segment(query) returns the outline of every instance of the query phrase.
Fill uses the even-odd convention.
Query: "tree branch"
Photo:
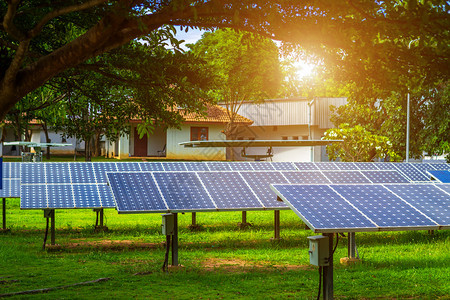
[[[17,8],[21,1],[19,0],[10,0],[8,4],[8,8],[6,13],[3,18],[3,27],[7,33],[17,40],[21,41],[25,38],[25,34],[18,29],[14,24],[13,22],[17,12]]]

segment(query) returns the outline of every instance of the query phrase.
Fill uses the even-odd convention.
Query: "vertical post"
[[[409,89],[408,87],[407,102],[407,123],[406,142],[406,162],[409,162],[409,148],[410,138],[409,140],[410,132],[410,96]]]
[[[195,227],[197,225],[196,222],[196,212],[192,212],[192,227]]]
[[[171,242],[172,248],[172,266],[178,266],[178,218],[177,213],[173,213],[174,217],[174,232],[172,238],[172,244]]]
[[[279,210],[275,210],[274,213],[274,240],[279,240],[280,238],[280,212]]]
[[[244,211],[242,213],[242,224],[247,224],[247,213],[248,212]]]
[[[330,256],[328,261],[329,265],[323,267],[323,299],[326,300],[332,300],[333,298],[333,241],[334,233],[324,233],[323,236],[328,236],[329,240],[329,244],[328,244]]]
[[[3,228],[3,230],[6,230],[6,198],[3,198],[2,211]],[[1,181],[1,177],[0,179]]]
[[[104,211],[102,207],[100,210],[100,226],[103,230],[103,225]]]
[[[55,245],[55,211],[53,208],[50,212],[51,224],[51,245]]]
[[[356,258],[356,245],[355,232],[348,232],[348,258],[352,259]]]

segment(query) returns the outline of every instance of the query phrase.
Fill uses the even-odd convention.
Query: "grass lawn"
[[[107,281],[55,290],[45,293],[17,296],[17,298],[55,299],[84,299],[88,298],[111,299],[147,298],[158,299],[229,299],[233,298],[254,299],[277,299],[281,298],[316,299],[318,286],[318,268],[309,264],[307,236],[314,234],[304,229],[300,219],[291,211],[281,211],[281,242],[270,242],[273,235],[273,212],[248,212],[247,220],[254,225],[241,231],[236,224],[241,221],[241,212],[197,213],[197,222],[202,225],[202,230],[193,232],[188,229],[191,219],[191,214],[179,214],[179,262],[184,266],[166,273],[161,271],[165,252],[163,243],[166,239],[161,233],[161,216],[157,214],[119,215],[114,209],[105,210],[106,224],[110,231],[94,233],[95,213],[91,210],[56,210],[56,242],[63,247],[58,251],[41,251],[46,221],[41,210],[20,210],[20,199],[7,199],[7,225],[11,232],[0,234],[0,294],[62,286],[108,277]],[[334,283],[335,299],[450,299],[450,231],[438,231],[432,236],[425,231],[407,232],[356,233],[358,250],[363,262],[352,266],[341,266],[338,259],[347,255],[346,238],[341,239],[335,254]]]

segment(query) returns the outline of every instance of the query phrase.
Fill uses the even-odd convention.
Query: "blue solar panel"
[[[298,170],[303,170],[307,171],[312,170],[319,170],[319,169],[314,162],[295,162],[294,164]]]
[[[262,204],[258,200],[249,187],[238,172],[200,172],[198,175],[217,207],[221,209],[232,209],[255,208],[261,208]]]
[[[380,164],[379,163],[367,162],[354,162],[355,166],[360,170],[378,170],[380,169],[376,166]]]
[[[413,164],[407,163],[397,163],[396,162],[395,167],[407,176],[412,181],[430,181],[430,178],[421,172],[412,165]]]
[[[73,185],[73,192],[75,207],[80,208],[98,208],[102,207],[101,202],[100,196],[97,187],[97,185],[93,184],[82,184],[78,185]],[[114,207],[114,205],[111,206]]]
[[[370,182],[363,174],[358,171],[323,171],[323,174],[333,183],[370,183]]]
[[[444,191],[449,194],[450,194],[450,184],[436,184],[436,186]]]
[[[2,178],[6,178],[6,179],[10,178],[10,163],[4,162],[2,161],[2,157],[0,157],[0,164],[1,168],[0,175],[0,179]],[[1,190],[1,186],[0,184],[0,188]]]
[[[46,163],[45,165],[46,179],[46,183],[51,183],[49,184],[58,183],[70,183],[71,181],[69,169],[69,164],[65,163]]]
[[[100,198],[100,199],[102,207],[107,207],[111,208],[116,207],[113,197],[113,195],[109,186],[105,184],[100,184],[98,185],[97,186],[99,192]]]
[[[252,162],[251,164],[254,170],[275,170],[274,165],[269,162]]]
[[[71,185],[47,185],[47,190],[48,208],[73,208],[75,207],[73,199],[73,194],[72,190]]]
[[[361,173],[365,176],[373,183],[408,183],[411,181],[403,175],[399,171],[391,170],[377,170],[379,171],[373,170],[375,171],[361,171]]]
[[[272,165],[274,169],[279,171],[290,170],[296,170],[296,169],[295,165],[291,162],[271,162]]]
[[[387,188],[404,200],[422,212],[428,217],[442,226],[450,226],[450,195],[447,193],[440,190],[436,186],[429,184],[414,184],[412,185],[386,185]]]
[[[431,163],[432,167],[436,170],[450,170],[450,164],[446,163]]]
[[[275,191],[292,209],[295,213],[301,217],[309,227],[323,232],[332,231],[330,232],[351,231],[349,230],[357,231],[363,228],[367,231],[370,230],[377,230],[376,225],[346,201],[328,186],[324,185],[272,185]]]
[[[139,163],[140,169],[143,171],[164,171],[162,163],[158,162],[141,162],[143,163]]]
[[[108,173],[107,175],[109,184],[113,193],[118,212],[136,212],[143,211],[150,212],[167,211],[168,208],[160,194],[157,186],[152,177],[152,173]]]
[[[244,171],[253,170],[252,166],[251,166],[250,162],[230,162],[229,165],[232,171],[239,171],[243,170]]]
[[[339,170],[338,166],[333,162],[317,162],[315,163],[319,170]]]
[[[419,227],[436,226],[437,224],[429,219],[396,196],[386,188],[380,185],[332,185],[331,187],[360,211],[367,216],[381,228],[395,228],[400,229],[404,227]]]
[[[187,171],[187,169],[184,163],[182,162],[164,162],[163,165],[164,171]]]
[[[337,162],[336,165],[339,169],[340,170],[359,170],[357,166],[352,162]]]
[[[394,165],[398,163],[386,162],[383,162],[379,163],[375,163],[379,170],[393,170],[398,171],[397,167],[396,169]]]
[[[427,163],[411,163],[412,166],[422,172],[423,174],[428,175],[427,171],[430,170],[435,170],[432,165],[433,164]]]
[[[107,162],[105,163],[93,163],[93,165],[92,165],[97,183],[107,183],[106,172],[116,172],[117,170],[116,163],[111,163]]]
[[[206,162],[207,165],[209,170],[214,171],[231,171],[231,169],[228,163],[224,162]]]
[[[10,167],[10,178],[20,179],[21,167],[21,163],[17,162],[11,162],[9,163]]]
[[[117,164],[116,162],[117,171],[140,171],[139,163],[137,162],[118,162]]]
[[[174,211],[181,210],[193,210],[197,211],[206,210],[211,210],[216,208],[216,206],[211,199],[199,179],[195,173],[188,172],[184,173],[153,173],[156,182],[160,189],[169,209]]]
[[[93,167],[93,165],[95,164],[86,162],[87,163],[76,163],[74,162],[69,164],[70,171],[72,182],[73,183],[96,183],[96,180]]]
[[[450,183],[450,171],[448,170],[431,170],[427,172],[433,177],[443,183]]]
[[[20,176],[22,185],[23,184],[30,183],[46,183],[45,172],[45,163],[22,163],[21,170],[21,176]]]
[[[296,184],[309,183],[313,184],[320,183],[330,183],[330,182],[321,172],[317,171],[296,171],[288,172],[290,171],[286,171],[282,172],[283,176],[290,182],[288,183]]]
[[[270,183],[275,184],[288,183],[288,182],[279,171],[264,172],[241,172],[242,176],[254,192],[265,207],[287,207],[284,203],[277,201],[277,197],[270,188]]]
[[[39,208],[42,209],[47,208],[47,200],[46,185],[21,185],[21,194],[20,205],[21,209],[35,209]]]
[[[1,190],[0,188],[0,198],[16,198],[20,197],[20,179],[5,179],[4,177],[3,182],[3,186]]]
[[[209,169],[206,163],[202,162],[186,162],[185,164],[188,171],[209,171]]]

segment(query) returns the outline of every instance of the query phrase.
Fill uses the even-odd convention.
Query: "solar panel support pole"
[[[51,245],[55,245],[55,210],[53,209],[44,209],[44,217],[48,219],[49,217],[51,222],[50,228],[51,232]]]
[[[274,213],[274,240],[280,240],[280,212],[279,210],[275,210]]]
[[[323,272],[322,276],[323,282],[323,299],[326,300],[332,300],[333,298],[333,241],[334,233],[324,233],[323,236],[328,236],[329,240],[329,244],[328,244],[330,256],[328,262],[328,266],[323,266]]]
[[[355,232],[348,232],[348,257],[352,259],[356,258],[356,243]]]
[[[178,215],[177,213],[173,213],[174,217],[174,231],[173,233],[171,246],[172,248],[172,266],[178,266]]]

